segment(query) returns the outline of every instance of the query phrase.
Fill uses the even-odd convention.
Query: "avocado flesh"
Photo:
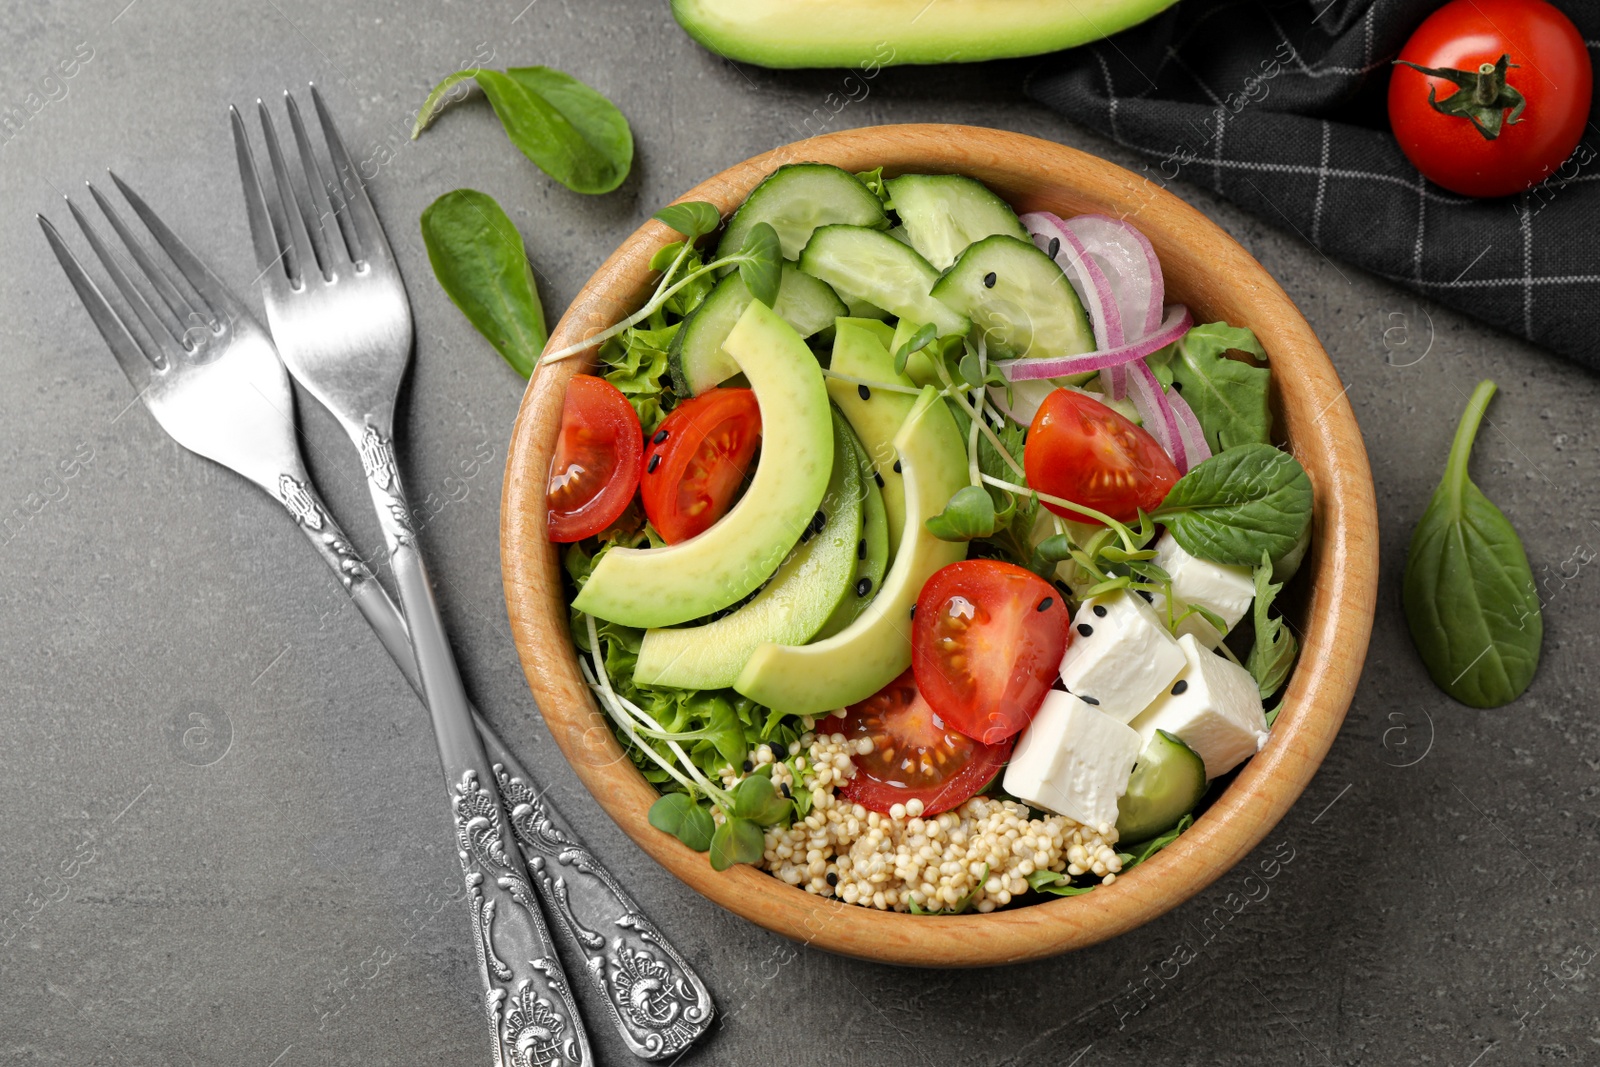
[[[926,0],[672,0],[673,16],[692,38],[721,57],[773,68],[846,67],[872,71],[887,65],[963,62],[1043,54],[1097,40],[1144,21],[1172,4],[1172,0],[974,0],[931,4]],[[892,44],[886,42],[886,27],[892,27]]]
[[[649,549],[612,548],[602,556],[572,604],[580,612],[640,629],[669,626],[706,616],[741,600],[774,573],[812,520],[825,493],[833,466],[834,436],[827,392],[819,365],[799,335],[767,306],[753,300],[722,345],[744,372],[757,398],[762,422],[762,454],[750,484],[734,507],[706,531],[679,544]]]
[[[700,626],[646,630],[640,647],[634,677],[635,683],[690,689],[720,689],[732,686],[752,652],[763,643],[802,644],[818,632],[841,601],[851,594],[857,566],[857,548],[862,534],[864,499],[861,466],[850,430],[842,416],[835,413],[833,470],[820,510],[827,516],[821,531],[802,540],[752,600],[724,617]]]
[[[762,645],[751,657],[733,688],[767,707],[789,714],[816,715],[865,700],[899,675],[911,662],[911,610],[925,582],[937,569],[965,558],[966,544],[940,541],[925,529],[925,520],[942,511],[951,496],[968,482],[965,448],[950,410],[934,388],[924,389],[893,443],[903,465],[907,523],[893,563],[876,598],[852,624],[830,638],[804,646]]]
[[[860,470],[863,496],[862,532],[857,545],[856,569],[851,585],[824,624],[813,637],[817,639],[830,637],[848,626],[863,612],[880,590],[889,562],[889,543],[886,512],[882,495],[873,478],[874,469],[864,447],[854,433],[847,428],[848,436]]]
[[[887,523],[887,538],[891,551],[899,544],[906,523],[902,475],[894,470],[896,455],[892,442],[918,398],[912,394],[867,387],[868,396],[862,397],[860,384],[829,376],[826,386],[830,396],[850,422],[880,480]],[[909,388],[916,387],[909,377],[894,372],[893,360],[885,343],[893,332],[883,323],[868,319],[842,318],[837,320],[829,371],[872,382],[890,383]]]

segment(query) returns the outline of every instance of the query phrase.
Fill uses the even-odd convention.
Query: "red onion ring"
[[[1017,359],[995,363],[1011,381],[1033,380],[1122,367],[1179,340],[1193,325],[1193,318],[1186,306],[1172,305],[1166,309],[1166,316],[1156,331],[1136,341],[1105,350],[1064,357]]]

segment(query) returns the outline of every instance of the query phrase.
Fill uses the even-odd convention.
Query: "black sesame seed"
[[[917,604],[913,603],[910,608],[909,615],[910,618],[914,619],[916,611],[916,605]]]
[[[1173,686],[1170,693],[1174,696],[1182,695],[1188,688],[1188,681],[1180,678]]]
[[[1148,603],[1153,603],[1153,596],[1148,590],[1138,590],[1138,594]]]
[[[1036,611],[1043,612],[1050,608],[1054,602],[1054,598],[1046,596],[1038,605]]]
[[[880,473],[874,470],[874,479],[876,484],[880,489],[885,487],[885,482]]]
[[[893,466],[893,471],[897,474],[902,474],[902,465],[901,460],[897,458]]]
[[[826,881],[829,886],[837,886],[839,879],[837,873],[831,871],[826,874]]]
[[[1172,387],[1175,390],[1181,393],[1183,389],[1182,383],[1178,381],[1174,381]]]
[[[1061,242],[1059,237],[1052,237],[1047,248],[1047,253],[1053,260],[1059,254]]]
[[[661,429],[653,436],[652,441],[653,443],[658,445],[664,442],[669,437],[669,430]]]
[[[1085,703],[1092,706],[1099,706],[1100,703],[1097,698],[1087,695],[1083,695],[1079,694],[1079,699]]]
[[[787,799],[792,799],[793,795],[789,785],[786,783],[781,783],[779,788],[783,796]]]
[[[1091,636],[1093,632],[1093,627],[1086,623],[1077,625],[1077,629],[1081,636],[1086,638]]]
[[[1094,614],[1098,617],[1106,617],[1107,613],[1107,608],[1102,605],[1096,604],[1092,609]]]
[[[865,384],[858,384],[858,395],[863,401],[871,399],[871,393],[869,387]]]
[[[864,576],[859,578],[855,586],[855,592],[858,597],[865,597],[872,588],[872,578]]]
[[[991,271],[984,276],[983,281],[986,288],[992,289],[995,285],[997,281],[997,277],[996,273]]]
[[[743,770],[747,773],[753,772],[754,768],[754,763],[749,759],[743,760]]]
[[[814,532],[819,532],[826,526],[827,518],[825,512],[819,509],[815,514],[812,520],[812,525]]]
[[[659,454],[652,456],[647,467],[647,473],[654,473],[659,465],[661,458]]]
[[[858,559],[864,559],[867,552],[867,541],[863,538],[858,542],[857,553]]]

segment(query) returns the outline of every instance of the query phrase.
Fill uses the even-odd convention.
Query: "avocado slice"
[[[907,523],[894,561],[877,596],[851,625],[826,640],[803,646],[763,645],[752,655],[733,688],[757,702],[784,713],[814,715],[853,704],[871,696],[905,670],[911,660],[911,610],[926,580],[939,568],[965,558],[966,544],[941,541],[926,530],[924,521],[943,510],[951,495],[968,483],[966,451],[954,418],[936,389],[925,387],[893,442],[903,466]]]
[[[847,627],[863,612],[880,590],[889,561],[889,544],[887,520],[883,497],[874,479],[874,469],[863,445],[847,425],[847,432],[861,472],[863,499],[862,532],[856,547],[857,557],[855,574],[851,586],[822,627],[813,635],[818,640],[830,637]]]
[[[842,601],[855,596],[851,586],[856,581],[857,549],[862,536],[864,501],[862,466],[847,422],[835,411],[832,474],[819,511],[826,517],[819,533],[802,533],[801,541],[755,597],[728,615],[700,626],[647,630],[643,637],[634,674],[635,683],[691,689],[718,689],[732,686],[753,651],[763,643],[802,644],[819,631]]]
[[[759,405],[762,422],[762,449],[756,472],[744,494],[726,515],[703,533],[677,544],[653,549],[612,548],[602,556],[572,604],[579,611],[628,626],[642,628],[670,626],[708,615],[739,601],[771,576],[812,521],[825,492],[833,465],[834,437],[827,393],[819,364],[798,334],[766,305],[752,300],[722,346],[748,378]]]
[[[1173,0],[985,0],[933,3],[926,0],[738,0],[672,0],[673,16],[693,39],[720,57],[775,68],[832,67],[861,69],[868,77],[886,65],[962,62],[1043,54],[1098,40],[1144,21],[1169,6]]]
[[[888,525],[887,537],[891,550],[900,543],[905,525],[905,508],[901,474],[895,470],[896,456],[892,442],[918,398],[912,394],[873,388],[829,376],[826,388],[861,440],[877,476],[874,483],[881,487]],[[832,372],[870,381],[915,388],[908,376],[894,373],[893,360],[885,343],[894,334],[887,325],[872,319],[837,318],[830,368]]]

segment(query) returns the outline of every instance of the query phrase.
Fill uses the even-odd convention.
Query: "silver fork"
[[[300,166],[297,174],[287,163],[265,103],[257,104],[272,175],[272,194],[262,187],[242,117],[230,111],[246,204],[272,337],[290,374],[335,416],[361,455],[370,494],[384,534],[457,815],[464,860],[495,876],[501,897],[522,906],[523,925],[508,932],[508,904],[495,906],[506,950],[498,954],[517,970],[514,980],[488,989],[488,995],[541,995],[552,1005],[569,994],[541,962],[550,957],[544,930],[514,850],[494,847],[509,832],[498,818],[502,801],[470,719],[469,704],[420,553],[391,439],[395,400],[411,356],[413,325],[403,280],[359,175],[315,86],[310,92],[331,165],[331,175],[319,163],[294,98],[285,92],[285,104]],[[649,969],[662,962],[647,955],[596,952],[602,940],[587,953],[587,973],[612,1006],[611,1017],[632,1050],[651,1059],[674,1054],[696,1038],[712,1019],[709,996],[692,972]],[[496,1022],[496,1039],[508,1053],[519,1046],[509,1019]],[[560,902],[566,891],[542,865],[533,872]],[[495,905],[495,887],[480,885],[485,910]]]
[[[68,207],[133,316],[117,310],[80,264],[50,221],[40,216],[43,232],[96,326],[157,422],[181,445],[245,476],[280,502],[328,564],[419,696],[422,690],[405,620],[332,517],[305,470],[296,440],[291,388],[266,332],[230,292],[138,196],[113,174],[113,179],[166,256],[151,255],[97,189],[89,189],[122,243],[120,250],[106,244],[74,204]],[[575,948],[593,961],[605,942],[591,927],[613,926],[625,932],[612,945],[613,958],[624,962],[634,980],[617,988],[618,1003],[652,1005],[658,1025],[642,1053],[657,1058],[675,1054],[699,1033],[713,1009],[699,979],[571,830],[559,813],[544,803],[532,781],[488,725],[473,712],[502,792],[512,805],[511,827],[530,870],[561,863],[574,883],[570,900],[562,878],[542,878],[538,884]]]

